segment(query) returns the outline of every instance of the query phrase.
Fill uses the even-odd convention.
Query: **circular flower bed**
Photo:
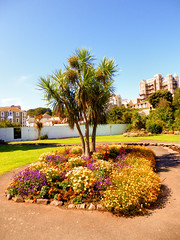
[[[64,205],[72,203],[77,204],[85,203],[89,204],[93,202],[100,203],[109,211],[127,215],[133,215],[145,212],[148,207],[157,200],[160,190],[160,180],[158,176],[155,172],[155,154],[149,149],[144,147],[134,146],[129,146],[112,145],[108,146],[99,146],[96,152],[89,158],[85,158],[81,157],[82,151],[80,147],[69,149],[62,151],[45,153],[41,155],[38,162],[33,164],[13,177],[12,182],[8,187],[6,193],[11,197],[20,196],[24,199],[32,199],[34,202],[38,199],[55,199],[61,201]]]

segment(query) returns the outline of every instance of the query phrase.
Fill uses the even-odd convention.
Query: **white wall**
[[[22,127],[21,130],[21,139],[14,139],[14,132],[13,128],[0,128],[0,139],[6,141],[28,140],[36,140],[38,137],[38,132],[36,128],[32,127]],[[63,125],[55,126],[43,127],[41,131],[41,135],[43,135],[47,134],[49,139],[58,138],[79,137],[78,132],[76,128],[73,129],[75,130],[71,130],[67,124],[61,124]],[[104,125],[98,125],[97,130],[97,136],[114,135],[123,134],[126,130],[126,124],[108,124]],[[81,124],[81,129],[84,135],[85,126]],[[90,126],[90,136],[92,132],[92,129]]]
[[[0,139],[6,141],[13,141],[14,139],[14,129],[12,128],[0,128]]]

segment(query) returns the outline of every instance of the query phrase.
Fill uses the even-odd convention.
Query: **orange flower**
[[[53,190],[53,188],[51,187],[48,193],[51,194]]]
[[[37,202],[37,199],[35,198],[32,200],[35,202]]]
[[[75,194],[71,196],[70,195],[70,199],[74,198],[76,195]]]

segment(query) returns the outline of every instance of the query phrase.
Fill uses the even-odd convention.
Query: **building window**
[[[19,122],[19,120],[20,119],[16,118],[16,122]]]
[[[1,117],[4,117],[4,112],[1,112]]]
[[[12,116],[12,112],[10,110],[8,113],[8,116]]]
[[[19,112],[16,112],[16,116],[18,117],[19,116]]]

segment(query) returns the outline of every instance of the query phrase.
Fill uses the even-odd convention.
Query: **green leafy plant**
[[[156,122],[149,122],[151,121],[147,122],[147,131],[153,134],[160,134],[161,133],[163,128],[162,129],[162,125]]]

